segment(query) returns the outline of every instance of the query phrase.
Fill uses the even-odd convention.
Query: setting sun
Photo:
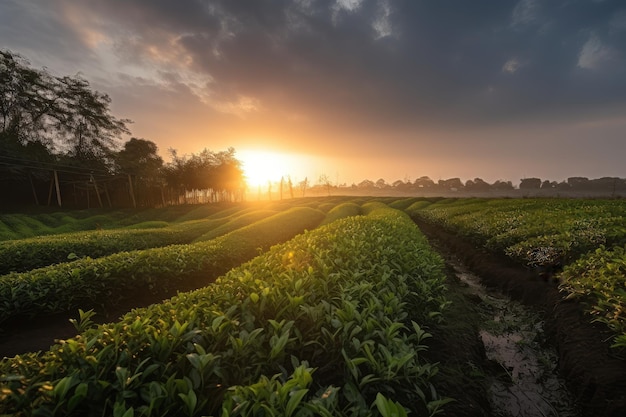
[[[242,162],[242,166],[247,184],[252,187],[260,186],[264,186],[271,182],[275,182],[280,181],[281,177],[286,178],[295,174],[291,171],[293,168],[293,162],[289,156],[285,154],[270,151],[250,150],[237,151],[237,158]]]

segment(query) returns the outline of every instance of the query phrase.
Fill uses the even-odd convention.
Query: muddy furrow
[[[604,417],[626,417],[626,360],[615,356],[610,347],[611,337],[603,326],[590,323],[589,316],[585,315],[580,305],[573,300],[565,300],[554,283],[546,282],[521,266],[515,264],[503,256],[497,256],[472,243],[444,230],[439,227],[414,219],[420,228],[441,252],[448,252],[448,258],[455,257],[474,274],[480,277],[481,284],[492,290],[496,290],[534,309],[545,322],[544,329],[547,342],[554,346],[556,350],[559,374],[566,382],[581,410],[583,416]],[[490,340],[487,336],[483,341],[488,354]]]

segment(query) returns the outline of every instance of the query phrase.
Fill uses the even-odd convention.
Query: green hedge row
[[[277,211],[271,210],[256,210],[252,211],[247,211],[240,215],[234,215],[218,226],[209,230],[195,239],[196,242],[210,240],[250,224],[268,217],[277,213]]]
[[[579,259],[566,267],[559,277],[561,281],[560,287],[569,293],[569,298],[576,298],[584,303],[595,321],[604,323],[615,334],[613,347],[626,350],[626,247],[616,246],[610,249],[603,247],[583,256]]]
[[[427,363],[421,355],[430,336],[423,325],[434,324],[446,305],[443,264],[408,217],[392,209],[377,209],[367,216],[349,217],[304,234],[235,269],[205,288],[178,296],[166,302],[130,312],[117,323],[96,326],[41,353],[18,356],[0,363],[0,414],[52,416],[112,415],[117,416],[207,415],[236,416],[378,416],[435,415],[448,400],[439,398],[429,379],[437,372],[437,364]],[[78,327],[91,327],[87,313]]]
[[[195,220],[208,217],[219,211],[230,209],[231,204],[219,203],[199,207],[191,206],[172,206],[161,208],[113,210],[107,209],[93,209],[62,212],[34,212],[30,214],[0,214],[0,241],[26,238],[45,235],[49,235],[99,229],[109,229],[123,227],[148,221],[159,221],[170,222],[188,220]]]
[[[325,216],[317,210],[306,208],[294,208],[241,228],[214,240],[186,245],[176,245],[137,251],[121,252],[97,259],[85,258],[73,262],[60,264],[21,273],[12,273],[0,277],[0,324],[16,316],[31,316],[64,311],[80,307],[97,305],[122,298],[126,292],[140,289],[160,293],[176,287],[181,280],[202,276],[214,277],[247,260],[273,245],[287,240],[307,229],[315,228]]]
[[[416,203],[405,210],[410,214],[440,225],[465,237],[469,238],[494,251],[505,254],[514,260],[530,267],[570,263],[582,255],[603,245],[609,246],[626,244],[626,205],[619,200],[549,199],[443,199],[424,205]]]
[[[626,205],[622,200],[589,199],[445,199],[444,200],[416,202],[407,208],[407,212],[426,221],[440,225],[495,252],[503,254],[547,277],[554,273],[558,279],[565,298],[580,300],[586,307],[590,320],[604,323],[614,335],[614,348],[626,349],[626,260],[624,248],[626,241]]]
[[[144,229],[128,229],[98,230],[6,241],[0,242],[0,274],[6,274],[10,272],[21,272],[57,263],[66,262],[86,257],[97,258],[118,252],[144,249],[175,244],[189,243],[205,231],[218,227],[227,220],[217,219],[218,220],[195,221],[185,227],[175,227]]]

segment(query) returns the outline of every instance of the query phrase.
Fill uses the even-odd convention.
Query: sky
[[[238,155],[252,160],[262,156],[276,173],[316,182],[321,175],[341,185],[382,178],[389,183],[427,176],[434,180],[451,178],[513,181],[531,177],[560,181],[572,176],[595,178],[626,175],[626,0],[98,0],[0,0],[0,48],[20,54],[36,68],[45,68],[54,75],[83,75],[94,89],[110,95],[115,116],[131,119],[131,136],[154,141],[165,160],[169,159],[168,149],[176,149],[179,155],[234,147]]]

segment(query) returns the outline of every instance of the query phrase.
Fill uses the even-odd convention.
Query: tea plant
[[[116,323],[100,325],[53,346],[50,351],[19,356],[0,362],[0,414],[37,415],[192,415],[251,416],[256,415],[387,416],[407,414],[434,415],[449,401],[438,397],[429,379],[437,372],[437,365],[425,361],[421,356],[429,341],[428,325],[435,325],[446,306],[443,261],[432,250],[408,217],[393,209],[373,208],[368,216],[349,217],[303,234],[234,269],[209,286],[142,309],[133,310]]]
[[[496,252],[505,254],[517,262],[541,273],[546,270],[553,271],[564,267],[564,271],[557,276],[561,281],[560,287],[566,297],[579,299],[584,302],[595,321],[605,323],[611,331],[615,333],[614,347],[626,348],[626,317],[624,312],[626,307],[626,290],[623,247],[626,242],[626,204],[619,200],[524,199],[470,199],[466,200],[442,200],[432,203],[414,204],[406,210],[414,216],[442,226]]]
[[[10,272],[21,272],[54,264],[86,257],[97,258],[123,251],[128,251],[188,243],[207,230],[217,227],[225,221],[217,220],[207,220],[192,223],[188,225],[154,229],[128,229],[98,230],[32,238],[0,242],[0,274],[6,274]]]
[[[615,335],[613,347],[626,349],[626,247],[617,246],[611,249],[602,247],[582,257],[573,263],[565,267],[560,277],[562,281],[561,288],[568,293],[568,298],[577,298],[583,301],[596,321],[606,324]]]
[[[346,202],[335,206],[327,212],[326,218],[324,220],[321,225],[332,223],[332,222],[346,217],[355,216],[361,215],[361,208],[358,204],[350,202]]]
[[[258,221],[278,213],[276,211],[270,210],[254,210],[256,211],[247,212],[240,215],[221,219],[223,223],[209,230],[195,239],[194,242],[210,240]]]
[[[185,245],[175,245],[138,251],[122,252],[96,259],[86,258],[21,273],[12,273],[0,277],[0,324],[16,316],[32,316],[67,311],[81,307],[91,308],[109,300],[118,300],[138,289],[155,293],[164,293],[177,286],[182,280],[202,277],[206,280],[224,273],[233,267],[257,255],[260,250],[266,250],[272,245],[285,241],[297,234],[317,226],[324,216],[320,211],[304,208],[295,208],[239,229],[215,240]]]
[[[626,230],[624,219],[626,215],[626,205],[619,201],[613,200],[527,199],[477,199],[457,200],[449,199],[426,205],[415,204],[406,210],[409,214],[442,226],[474,241],[494,251],[506,254],[513,259],[530,267],[559,263],[566,264],[602,245],[608,246],[626,243]]]

